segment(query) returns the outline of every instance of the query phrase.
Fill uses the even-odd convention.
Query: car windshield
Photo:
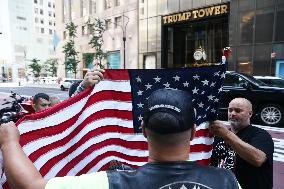
[[[249,80],[258,85],[263,86],[267,86],[267,84],[261,81],[256,79],[252,76],[245,73],[241,73],[249,79]]]

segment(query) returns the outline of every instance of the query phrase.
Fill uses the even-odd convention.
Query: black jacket
[[[193,162],[172,162],[168,163],[148,163],[136,170],[108,171],[107,172],[109,183],[109,188],[112,189],[166,189],[190,189],[194,188],[205,189],[237,189],[238,185],[236,179],[230,171],[213,167],[209,167],[201,166]]]

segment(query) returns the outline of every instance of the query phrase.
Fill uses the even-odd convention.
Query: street
[[[274,153],[274,189],[280,189],[284,188],[284,183],[282,180],[284,177],[284,128],[276,128],[264,126],[261,126],[257,125],[257,126],[266,130],[270,133],[273,139],[275,148]],[[27,86],[16,86],[16,84],[11,87],[2,83],[2,85],[0,85],[0,96],[2,92],[3,93],[10,93],[10,91],[16,92],[17,93],[23,96],[32,96],[36,94],[37,93],[41,92],[45,93],[49,95],[57,95],[62,100],[69,98],[68,95],[68,91],[62,91],[57,87],[50,88],[42,86],[35,87]]]
[[[62,100],[69,98],[68,93],[68,91],[61,91],[59,87],[54,86],[48,87],[44,87],[44,85],[39,85],[34,87],[29,85],[30,86],[16,86],[16,84],[10,85],[8,84],[10,83],[0,83],[0,93],[9,93],[12,91],[22,96],[26,96],[29,97],[33,96],[38,93],[45,93],[51,96],[51,95],[55,95],[59,97]]]

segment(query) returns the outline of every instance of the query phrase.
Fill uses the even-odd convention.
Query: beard
[[[236,120],[229,119],[228,121],[234,130],[237,130],[242,127],[242,123],[240,121]]]

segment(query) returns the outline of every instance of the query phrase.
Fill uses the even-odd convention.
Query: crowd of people
[[[113,170],[103,171],[74,177],[70,176],[53,178],[49,180],[45,180],[24,153],[19,143],[19,132],[13,121],[0,126],[0,145],[3,155],[5,172],[9,183],[12,188],[29,188],[33,189],[48,188],[98,188],[102,189],[113,188],[201,188],[224,188],[232,189],[236,188],[251,189],[273,189],[273,159],[274,145],[270,134],[264,130],[251,125],[250,121],[252,114],[252,104],[245,98],[235,98],[229,103],[228,112],[228,124],[218,120],[209,122],[209,130],[215,137],[210,166],[202,166],[190,160],[190,144],[195,135],[196,128],[195,121],[195,111],[193,106],[191,94],[185,91],[168,89],[160,89],[152,93],[145,104],[143,119],[141,126],[143,134],[147,140],[149,153],[148,163],[137,169]],[[72,85],[69,91],[69,97],[74,96],[89,87],[98,84],[103,78],[104,69],[86,73],[83,82]],[[33,97],[33,106],[36,112],[43,110],[59,102],[57,98],[40,93]]]

